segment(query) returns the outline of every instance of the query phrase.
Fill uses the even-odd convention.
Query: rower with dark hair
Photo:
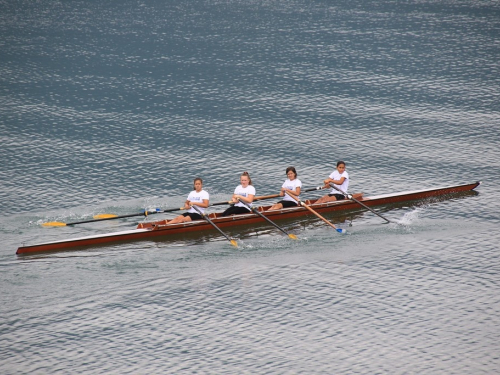
[[[297,173],[295,167],[291,166],[286,169],[287,180],[283,184],[280,191],[280,196],[283,196],[284,198],[270,207],[269,210],[276,210],[284,208],[297,206],[297,201],[290,196],[287,192],[294,194],[294,196],[299,197],[301,190],[302,185],[301,181],[297,177]]]
[[[189,211],[185,213],[176,217],[170,221],[167,222],[167,224],[173,224],[187,222],[195,220],[202,220],[202,216],[191,206],[196,206],[203,214],[205,209],[209,206],[209,193],[202,189],[203,186],[203,182],[201,178],[194,178],[194,189],[188,196],[183,208]]]
[[[349,176],[346,170],[346,165],[344,161],[338,161],[336,170],[331,173],[328,178],[324,180],[325,187],[330,187],[329,184],[332,183],[340,190],[347,194],[348,192],[349,180]],[[343,200],[347,198],[337,190],[333,188],[332,189],[329,194],[321,197],[315,202],[316,204],[321,203],[332,202],[338,200]]]

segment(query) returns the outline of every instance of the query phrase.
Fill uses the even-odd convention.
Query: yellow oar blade
[[[58,222],[46,222],[48,223],[43,223],[40,225],[45,226],[66,226],[66,223]]]
[[[237,244],[236,240],[231,240],[230,242],[233,246],[238,247],[238,244]]]
[[[288,234],[289,238],[296,240],[298,240],[298,237],[296,235],[292,234]]]
[[[95,219],[101,219],[114,218],[118,216],[119,215],[111,214],[99,214],[92,217]]]

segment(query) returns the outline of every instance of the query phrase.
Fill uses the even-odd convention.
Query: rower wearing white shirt
[[[336,170],[333,171],[328,178],[324,180],[325,187],[329,187],[329,184],[332,183],[340,190],[347,194],[348,192],[349,180],[349,176],[346,170],[346,165],[344,161],[338,161]],[[327,195],[321,197],[315,202],[316,204],[330,202],[338,200],[343,200],[347,198],[337,190],[332,188],[331,192]]]
[[[222,216],[228,216],[230,215],[247,213],[251,212],[240,200],[244,201],[246,203],[251,206],[255,196],[256,192],[255,188],[252,186],[252,182],[248,172],[243,172],[240,178],[240,184],[235,189],[231,201],[234,205],[225,210],[222,214]]]
[[[302,185],[301,181],[297,177],[297,173],[295,167],[291,166],[286,169],[287,180],[283,184],[280,191],[280,196],[283,196],[284,198],[269,208],[269,210],[275,210],[284,208],[297,206],[297,201],[290,196],[287,192],[293,193],[296,197],[299,197]]]
[[[167,222],[167,224],[173,224],[187,222],[195,220],[201,220],[202,216],[191,206],[196,206],[203,214],[205,210],[209,205],[209,193],[202,189],[203,185],[203,182],[201,178],[194,178],[194,190],[190,192],[184,205],[184,209],[188,210],[186,213],[182,214]]]

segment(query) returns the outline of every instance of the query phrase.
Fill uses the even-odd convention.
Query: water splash
[[[419,215],[424,209],[421,207],[418,207],[414,208],[410,211],[405,213],[403,217],[402,218],[398,220],[394,220],[396,223],[402,225],[406,227],[410,227],[413,224],[418,220],[419,220]]]

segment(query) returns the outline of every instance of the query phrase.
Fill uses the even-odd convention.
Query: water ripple
[[[498,4],[492,1],[431,2],[314,2],[211,1],[151,2],[21,2],[3,2],[0,17],[2,58],[0,62],[0,133],[1,271],[0,369],[6,373],[164,373],[310,373],[494,373],[498,368],[499,315],[498,198],[499,123]],[[180,207],[197,175],[202,177],[213,201],[224,201],[232,192],[242,171],[250,172],[259,196],[278,192],[289,164],[296,166],[305,188],[320,185],[340,158],[346,160],[353,191],[380,194],[483,180],[477,194],[379,209],[401,225],[382,225],[379,217],[363,211],[328,218],[348,229],[348,236],[335,236],[320,220],[306,219],[283,223],[301,239],[292,243],[272,226],[227,230],[243,244],[237,252],[215,231],[198,236],[120,244],[87,250],[14,259],[15,248],[23,244],[134,228],[138,220],[119,220],[72,227],[44,229],[40,224],[49,220],[69,221],[89,218],[98,213],[129,214],[147,208]]]

